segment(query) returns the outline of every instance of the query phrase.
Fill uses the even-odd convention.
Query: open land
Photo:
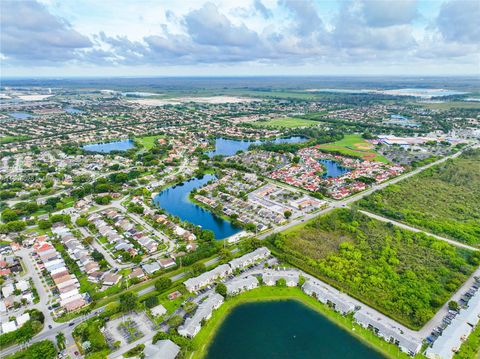
[[[362,208],[412,225],[471,245],[480,245],[480,214],[479,210],[480,196],[480,150],[466,152],[459,158],[441,164],[407,180],[395,185],[390,186],[363,199],[359,203]]]
[[[277,128],[275,127],[286,128],[293,128],[302,127],[315,126],[320,123],[317,121],[303,119],[287,117],[288,118],[281,118],[273,119],[266,121],[258,121],[253,123],[254,126],[263,127],[270,127]]]
[[[339,209],[301,225],[284,234],[274,235],[270,240],[273,248],[284,254],[287,261],[313,274],[410,327],[419,328],[431,318],[437,310],[468,277],[480,260],[474,253],[456,248],[427,236],[399,229],[347,209]]]
[[[359,135],[347,135],[341,140],[333,143],[323,144],[318,147],[321,149],[327,151],[337,152],[342,154],[361,158],[366,160],[375,161],[379,161],[387,163],[389,162],[386,158],[379,154],[374,151],[374,146],[368,142]]]

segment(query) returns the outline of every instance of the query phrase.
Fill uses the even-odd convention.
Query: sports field
[[[324,144],[320,145],[319,148],[326,151],[334,151],[350,156],[358,157],[364,159],[364,160],[377,161],[388,163],[389,161],[384,157],[375,152],[373,145],[361,137],[361,135],[355,134],[350,135],[345,135],[343,139],[332,143]]]
[[[252,124],[258,127],[266,127],[285,128],[289,128],[306,127],[318,125],[320,123],[317,121],[288,117],[285,118],[272,119],[268,121],[257,121]]]
[[[147,150],[153,148],[159,138],[163,138],[165,136],[159,135],[154,135],[156,136],[151,136],[137,137],[136,136],[135,141],[140,145],[147,149]]]

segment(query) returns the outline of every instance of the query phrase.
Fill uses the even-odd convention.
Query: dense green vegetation
[[[480,325],[477,326],[467,339],[461,346],[459,351],[454,354],[454,359],[476,359],[480,358]]]
[[[44,317],[43,313],[35,309],[33,309],[27,312],[30,314],[30,319],[19,328],[17,330],[0,335],[0,347],[3,348],[13,344],[22,344],[27,342],[33,338],[37,334],[41,331],[43,327]]]
[[[11,355],[6,357],[5,359],[53,359],[57,357],[57,351],[52,341],[48,340],[37,342],[33,344],[25,349],[18,351]]]
[[[443,236],[476,246],[480,245],[480,150],[469,150],[456,159],[447,161],[431,168],[398,184],[392,185],[361,200],[358,205],[368,210],[412,225]]]
[[[397,228],[390,224],[373,219],[353,210],[339,209],[324,216],[320,216],[309,222],[284,234],[270,235],[268,242],[273,251],[282,259],[326,281],[410,327],[419,328],[432,317],[438,308],[446,302],[454,291],[467,279],[469,275],[480,262],[480,253],[459,249],[421,233],[414,233]]]

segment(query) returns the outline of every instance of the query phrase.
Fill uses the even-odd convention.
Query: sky
[[[476,0],[246,0],[187,0],[0,0],[0,76],[45,77],[90,76],[250,76],[273,75],[388,75],[392,76],[413,75],[480,75],[480,1]]]

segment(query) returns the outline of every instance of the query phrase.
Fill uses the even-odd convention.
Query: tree
[[[285,218],[288,219],[291,217],[292,213],[290,210],[285,210],[284,213]]]
[[[221,295],[225,297],[226,297],[227,293],[227,288],[225,284],[223,283],[218,283],[215,289],[216,292]]]
[[[205,272],[206,270],[206,268],[204,264],[202,263],[194,263],[191,268],[192,275],[197,276]]]
[[[451,300],[448,304],[448,306],[450,310],[459,311],[460,309],[458,302]]]
[[[123,312],[127,312],[132,310],[136,308],[138,303],[138,295],[135,293],[131,292],[127,292],[120,295],[119,302],[120,300],[120,310]]]
[[[219,253],[219,255],[222,260],[222,261],[227,262],[231,260],[232,258],[233,257],[231,251],[226,248],[222,248]]]
[[[13,209],[6,208],[6,209],[2,211],[1,217],[2,219],[5,223],[15,221],[19,219],[19,217],[16,211],[12,210]]]
[[[169,288],[172,284],[172,282],[170,278],[164,277],[160,277],[155,283],[155,287],[158,292],[162,292]]]
[[[84,217],[79,217],[76,221],[76,225],[80,227],[85,227],[89,224],[88,220]]]
[[[286,287],[286,280],[284,278],[280,278],[276,283],[276,286],[279,287]]]
[[[192,313],[197,307],[197,306],[194,302],[190,302],[190,301],[184,304],[183,308],[186,313]]]
[[[46,230],[52,227],[52,223],[48,220],[42,220],[38,221],[38,228],[42,230]]]
[[[170,327],[176,328],[182,324],[183,320],[183,318],[179,315],[175,315],[169,319],[168,322],[167,322]]]
[[[159,301],[157,295],[155,295],[148,297],[144,302],[146,307],[148,308],[152,308],[158,305],[159,303]]]
[[[94,261],[99,262],[104,259],[104,258],[103,254],[98,251],[99,250],[94,249],[94,250],[91,254],[91,255],[94,260]]]

